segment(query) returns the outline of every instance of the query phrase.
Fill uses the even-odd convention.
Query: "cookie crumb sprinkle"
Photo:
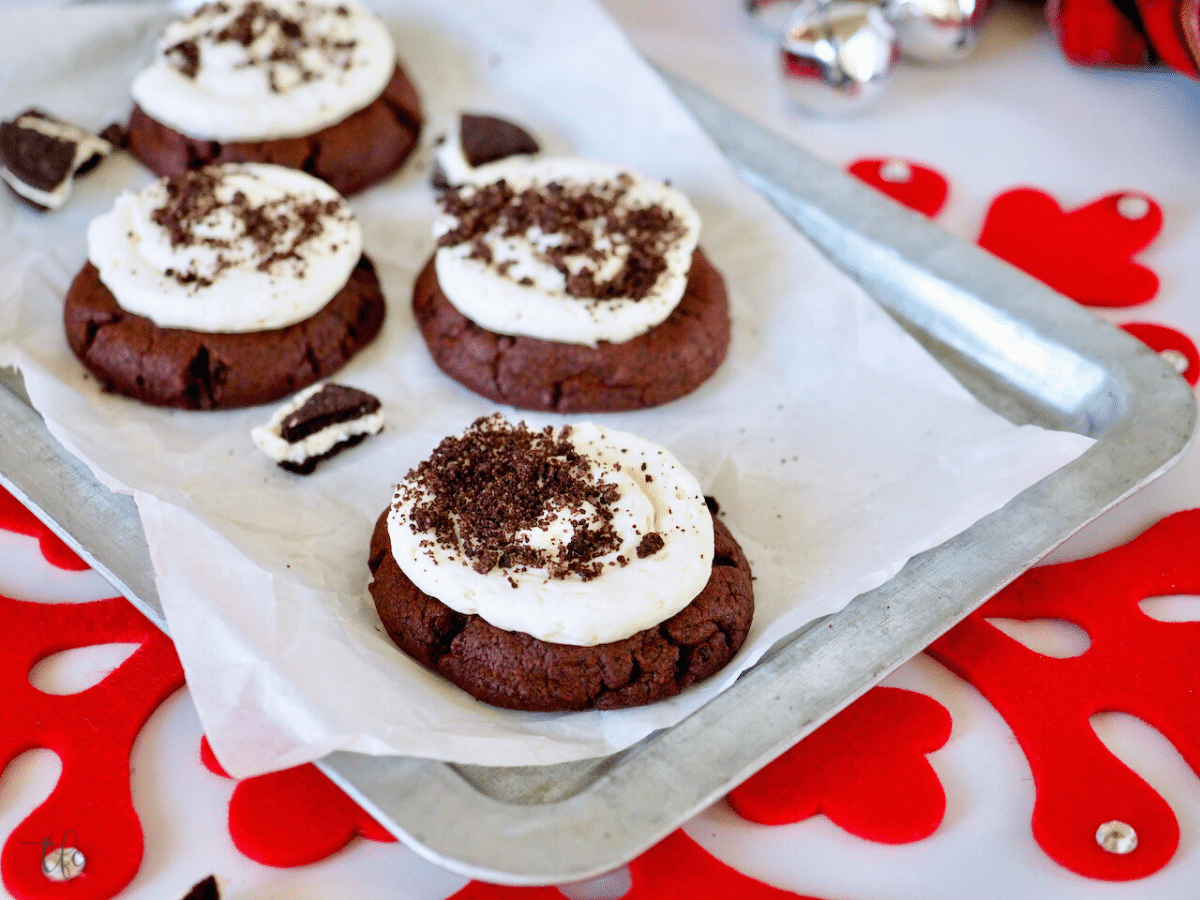
[[[496,568],[516,572],[543,568],[554,580],[575,577],[587,582],[603,573],[603,559],[621,547],[621,538],[613,524],[615,503],[621,498],[618,487],[599,478],[591,462],[570,442],[570,428],[531,430],[524,423],[512,424],[497,415],[476,420],[462,435],[445,438],[428,459],[409,472],[397,491],[396,505],[413,501],[408,516],[415,530],[432,535],[439,545],[462,553],[476,573],[485,574]],[[547,528],[554,520],[566,520],[571,526],[570,538],[556,545],[531,539],[531,534]]]
[[[331,9],[323,4],[299,1],[290,13],[258,0],[239,5],[220,2],[205,3],[196,9],[187,21],[196,35],[166,47],[162,52],[168,63],[191,81],[197,78],[203,65],[201,46],[231,45],[241,48],[242,57],[236,65],[241,69],[263,69],[272,93],[284,93],[296,85],[319,79],[323,69],[347,70],[352,67],[356,40],[336,36],[325,19],[346,19],[350,11],[344,6]]]
[[[580,184],[553,182],[516,191],[504,179],[485,185],[446,190],[440,197],[444,212],[458,220],[456,226],[438,239],[438,247],[472,245],[471,257],[490,262],[486,241],[492,238],[528,237],[536,248],[536,258],[563,274],[566,294],[576,299],[598,301],[620,298],[640,300],[648,296],[668,267],[665,254],[685,229],[676,213],[656,203],[634,206],[626,201],[633,180],[624,173],[613,180]],[[610,261],[615,257],[619,262],[614,271]]]
[[[251,201],[242,190],[226,190],[222,167],[206,167],[169,177],[163,181],[165,201],[150,213],[151,220],[165,230],[172,247],[202,247],[217,251],[249,248],[254,268],[265,273],[284,261],[303,263],[301,248],[323,235],[327,218],[349,219],[351,214],[345,202],[339,199],[324,200],[292,194],[258,203]],[[218,251],[209,271],[167,269],[166,274],[182,285],[200,287],[210,286],[222,272],[239,263]],[[215,228],[218,222],[232,224],[231,228]]]

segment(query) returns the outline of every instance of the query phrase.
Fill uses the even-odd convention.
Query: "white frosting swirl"
[[[88,257],[122,308],[148,318],[158,326],[213,332],[246,332],[284,327],[312,316],[345,286],[362,253],[361,229],[343,198],[326,183],[304,173],[279,166],[247,163],[212,167],[154,182],[138,193],[122,192],[111,211],[92,220],[87,231]],[[201,205],[184,243],[172,242],[173,232],[160,211],[181,201],[170,197],[169,188],[212,177],[217,204]],[[261,221],[271,223],[264,236]]]
[[[160,39],[154,63],[136,77],[131,88],[134,100],[150,116],[191,137],[221,141],[261,140],[305,135],[335,123],[374,101],[384,91],[395,67],[395,49],[386,25],[353,0],[322,2],[318,0],[219,0],[202,5],[190,15],[169,25]]]
[[[496,567],[481,575],[457,550],[445,546],[429,533],[415,530],[409,515],[422,491],[410,477],[400,484],[387,523],[393,556],[404,573],[423,591],[463,614],[476,614],[500,629],[523,632],[547,642],[587,646],[621,640],[666,620],[693,601],[710,579],[714,550],[713,523],[698,482],[667,450],[631,434],[588,423],[572,425],[567,439],[591,461],[593,478],[618,487],[612,522],[622,544],[598,560],[603,566],[601,574],[588,580],[574,574],[553,578],[546,568]],[[524,545],[554,551],[570,542],[579,510],[560,509],[540,526],[521,533]],[[637,547],[651,532],[662,536],[663,546],[640,558]]]
[[[577,159],[511,157],[473,169],[466,187],[445,196],[468,198],[502,181],[517,194],[527,190],[545,192],[549,186],[560,185],[567,189],[612,191],[627,178],[617,208],[618,214],[658,206],[675,217],[679,226],[662,253],[666,266],[644,296],[583,297],[570,294],[568,279],[546,256],[567,239],[562,233],[546,233],[535,223],[520,234],[505,234],[505,224],[499,223],[479,239],[487,251],[478,253],[475,239],[439,248],[434,259],[439,285],[450,302],[472,321],[493,332],[592,346],[602,341],[623,342],[648,331],[669,316],[683,296],[700,228],[699,217],[685,196],[677,190],[606,163]],[[596,283],[618,276],[630,254],[630,243],[620,231],[610,232],[602,215],[585,223],[591,235],[588,248],[562,260],[571,275],[585,268],[593,269]],[[461,222],[457,216],[445,211],[434,220],[433,233],[436,240],[453,233]]]

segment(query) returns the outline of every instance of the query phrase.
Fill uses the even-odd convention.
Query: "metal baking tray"
[[[1097,439],[1090,450],[954,538],[914,558],[892,580],[788,638],[722,694],[682,722],[612,756],[553,766],[502,768],[336,752],[319,765],[395,835],[431,861],[470,877],[516,885],[567,883],[603,873],[633,858],[804,736],[924,647],[1078,529],[1170,467],[1187,448],[1196,422],[1196,401],[1182,378],[1145,346],[991,255],[955,237],[668,76],[674,89],[746,179],[885,308],[981,401],[1010,420],[1084,433]],[[143,533],[131,497],[111,494],[53,440],[26,400],[18,377],[10,374],[0,395],[0,479],[154,621],[165,626]]]

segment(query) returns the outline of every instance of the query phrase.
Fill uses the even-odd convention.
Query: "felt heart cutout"
[[[235,787],[229,804],[228,829],[234,844],[243,855],[262,864],[277,867],[293,867],[317,862],[340,850],[358,835],[378,842],[395,842],[395,838],[366,813],[311,763],[239,781]],[[212,752],[206,738],[201,738],[200,753],[202,763],[215,774],[230,778]]]
[[[851,174],[902,204],[929,217],[937,216],[947,200],[949,185],[946,179],[937,171],[910,161],[893,158],[864,158],[852,162],[847,168]]]
[[[1200,509],[1171,514],[1127,544],[1086,559],[1030,569],[925,651],[976,687],[1003,716],[1029,761],[1037,794],[1030,827],[1037,842],[1050,857],[1068,869],[1091,878],[1118,880],[1140,879],[1162,868],[1172,858],[1179,841],[1179,823],[1161,796],[1102,744],[1091,724],[1092,715],[1118,710],[1138,717],[1165,735],[1196,774],[1200,772],[1200,672],[1194,663],[1200,651],[1200,622],[1153,620],[1140,606],[1144,599],[1200,593]],[[1038,653],[1010,638],[986,621],[990,618],[1067,620],[1086,631],[1092,643],[1081,655],[1060,660]],[[1137,842],[1115,840],[1127,829],[1133,832]]]
[[[21,900],[107,900],[120,892],[137,874],[144,852],[143,833],[130,793],[130,754],[137,735],[158,705],[184,683],[183,673],[170,640],[122,597],[83,603],[32,603],[0,597],[0,760],[0,770],[26,750],[42,747],[57,753],[63,769],[50,795],[9,836],[0,855],[0,874],[10,895]],[[30,683],[29,672],[37,662],[61,651],[107,643],[132,643],[140,646],[123,662],[92,687],[66,695],[45,694]],[[43,873],[42,860],[50,850],[83,860],[82,874],[69,880],[52,881]]]
[[[990,204],[978,244],[1082,304],[1097,306],[1128,306],[1150,301],[1158,290],[1158,278],[1150,269],[1132,260],[1133,255],[1150,244],[1162,227],[1162,210],[1154,200],[1140,193],[1128,192],[1114,193],[1075,210],[1064,211],[1050,195],[1032,188],[1019,188],[1001,194]]]
[[[919,840],[931,834],[943,819],[946,803],[944,789],[925,755],[945,745],[951,730],[951,716],[941,704],[920,693],[888,687],[876,687],[731,792],[726,798],[735,811],[751,821],[771,825],[790,824],[821,812],[846,831],[872,841],[896,844]]]
[[[79,571],[88,569],[88,565],[47,526],[7,491],[0,487],[0,528],[16,533],[36,538],[39,543],[39,548],[44,558],[53,565],[64,570]]]
[[[1165,356],[1169,354],[1168,361],[1172,363],[1189,385],[1195,386],[1200,378],[1200,355],[1195,344],[1184,334],[1172,328],[1151,323],[1138,323],[1122,324],[1123,329],[1156,351]]]

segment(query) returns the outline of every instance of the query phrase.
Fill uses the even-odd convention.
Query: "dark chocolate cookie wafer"
[[[235,408],[275,401],[336,372],[377,334],[385,316],[385,303],[373,265],[364,255],[344,288],[313,316],[295,324],[271,330],[237,333],[207,332],[159,327],[147,318],[123,310],[89,262],[72,282],[64,307],[64,320],[68,344],[106,389],[155,405],[189,409]]]
[[[498,334],[478,326],[452,306],[439,286],[432,258],[420,274],[414,288],[413,305],[418,324],[437,366],[457,381],[489,399],[527,409],[566,412],[595,412],[635,410],[660,405],[690,393],[711,376],[725,358],[730,338],[728,300],[723,279],[699,249],[694,254],[684,296],[669,318],[644,334],[622,343],[602,342],[595,347]]]
[[[212,163],[239,162],[265,162],[298,169],[324,180],[346,197],[374,185],[398,169],[414,149],[424,120],[416,90],[399,64],[381,97],[339,122],[305,136],[249,142],[220,142],[191,138],[152,118],[135,104],[127,131],[128,149],[158,175],[173,175]]]
[[[374,577],[370,590],[388,635],[405,653],[479,699],[497,706],[526,711],[558,711],[619,708],[642,705],[675,695],[687,687],[712,675],[729,662],[745,640],[753,614],[753,590],[749,564],[728,529],[714,515],[715,551],[710,580],[690,605],[659,625],[620,641],[588,647],[552,643],[495,627],[478,616],[461,614],[417,589],[399,567],[391,553],[386,510],[377,522],[370,546],[369,565]]]

